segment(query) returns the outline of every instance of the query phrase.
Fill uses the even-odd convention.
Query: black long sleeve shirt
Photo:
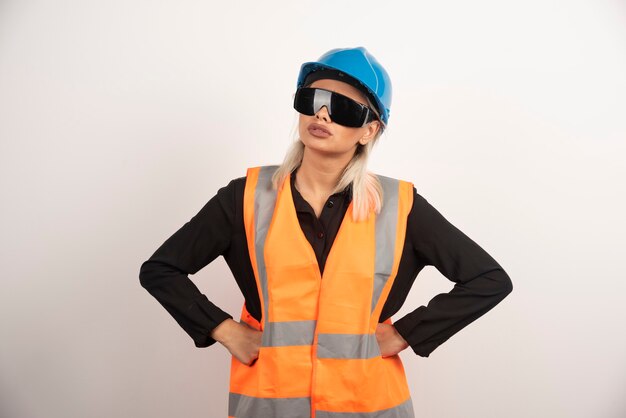
[[[432,351],[456,333],[494,307],[512,291],[512,283],[506,272],[486,251],[447,220],[414,189],[414,202],[408,217],[406,237],[397,275],[381,313],[380,323],[394,315],[403,305],[416,277],[425,266],[432,265],[455,285],[449,292],[435,295],[426,306],[420,306],[400,319],[393,321],[395,328],[417,355],[428,357]],[[246,180],[245,176],[232,180],[218,191],[201,210],[163,243],[148,260],[142,263],[139,275],[141,285],[162,305],[193,340],[196,347],[207,347],[217,342],[210,335],[211,331],[223,321],[234,316],[222,310],[201,293],[188,276],[197,272],[220,255],[224,257],[245,299],[246,307],[254,318],[261,321],[261,306],[248,250],[243,221],[243,196]],[[291,175],[291,189],[300,225],[315,252],[322,273],[327,256],[352,197],[351,186],[328,197],[318,219],[312,207],[295,188],[294,181],[296,175]]]

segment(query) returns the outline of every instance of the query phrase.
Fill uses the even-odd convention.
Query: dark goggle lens
[[[327,90],[318,88],[305,88],[297,89],[294,100],[294,108],[300,113],[311,116],[316,114],[325,105],[332,120],[333,121],[343,126],[352,127],[361,127],[367,122],[371,121],[374,117],[373,112],[367,107],[341,94]]]

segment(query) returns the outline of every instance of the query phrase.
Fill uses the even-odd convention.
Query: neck
[[[311,154],[306,147],[305,149],[302,162],[298,168],[294,180],[296,188],[302,193],[303,192],[310,196],[323,197],[327,197],[337,184],[341,174],[350,160],[321,157]]]

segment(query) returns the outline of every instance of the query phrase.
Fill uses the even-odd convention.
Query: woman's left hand
[[[408,342],[399,334],[393,325],[385,323],[379,323],[376,330],[376,336],[380,349],[382,357],[387,357],[395,355],[409,346]]]

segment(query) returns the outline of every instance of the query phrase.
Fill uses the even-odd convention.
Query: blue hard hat
[[[363,47],[357,47],[355,48],[339,48],[333,49],[325,53],[316,61],[306,62],[301,65],[300,71],[297,82],[297,88],[301,88],[307,76],[312,72],[322,69],[332,69],[337,70],[349,75],[363,85],[373,98],[374,98],[383,123],[387,125],[390,113],[390,108],[392,96],[392,89],[390,77],[387,72],[371,53],[370,53]]]

